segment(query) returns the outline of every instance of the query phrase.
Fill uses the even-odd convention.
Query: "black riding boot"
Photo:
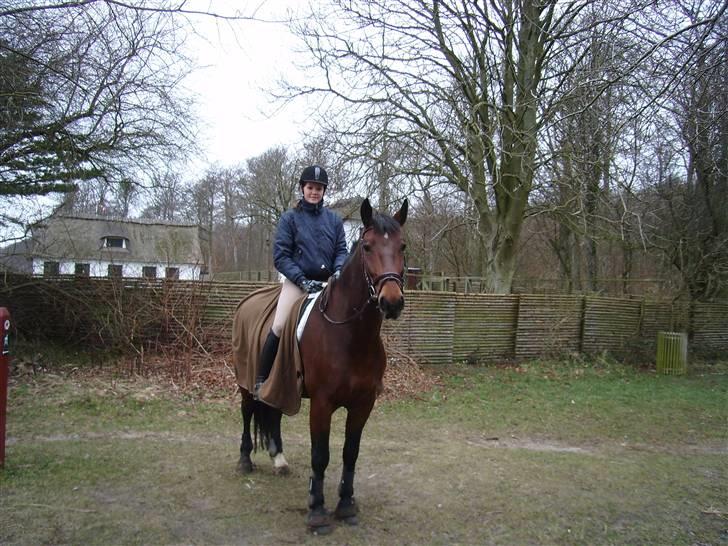
[[[259,362],[257,372],[253,395],[256,400],[258,399],[258,393],[262,385],[268,377],[272,368],[278,349],[280,338],[270,331],[262,348]]]

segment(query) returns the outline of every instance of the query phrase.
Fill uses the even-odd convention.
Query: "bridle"
[[[364,304],[360,308],[356,308],[353,315],[343,320],[339,321],[332,319],[327,313],[328,299],[330,290],[333,283],[329,284],[319,298],[319,310],[327,321],[332,324],[339,325],[348,323],[356,319],[366,311],[367,307],[372,304],[378,305],[378,296],[384,284],[391,281],[396,282],[402,293],[404,293],[404,274],[406,267],[404,260],[401,273],[393,272],[387,272],[377,275],[373,280],[370,274],[365,260],[364,253],[360,248],[364,240],[364,235],[374,228],[368,227],[361,234],[357,246],[357,251],[359,252],[362,272],[367,286],[368,297]]]

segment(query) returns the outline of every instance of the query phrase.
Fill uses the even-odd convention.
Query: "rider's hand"
[[[309,293],[309,294],[321,291],[324,287],[323,283],[319,281],[308,279],[304,279],[298,282],[298,286],[305,292]]]

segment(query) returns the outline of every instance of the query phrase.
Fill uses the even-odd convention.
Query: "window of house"
[[[53,261],[46,261],[43,265],[43,276],[58,276],[60,273],[60,267],[59,262]]]
[[[75,263],[74,272],[75,276],[84,277],[90,277],[90,264],[86,263]]]
[[[111,264],[109,265],[108,266],[108,277],[119,278],[123,277],[123,266],[120,264]]]
[[[179,268],[175,267],[167,267],[165,270],[165,278],[168,279],[179,279]]]
[[[150,279],[156,278],[157,274],[157,268],[154,266],[144,266],[142,269],[142,276],[145,278],[152,278]]]
[[[128,239],[121,237],[107,236],[102,239],[102,244],[103,248],[112,248],[127,249],[129,248]]]

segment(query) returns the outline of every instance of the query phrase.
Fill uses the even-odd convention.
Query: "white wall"
[[[159,263],[155,264],[143,263],[123,263],[104,261],[88,261],[80,262],[64,260],[59,260],[59,273],[63,275],[73,275],[75,272],[75,263],[88,263],[90,267],[90,277],[108,277],[108,265],[123,265],[122,276],[132,278],[141,278],[143,267],[148,267],[155,266],[157,270],[156,278],[165,278],[165,271],[167,267],[177,267],[179,270],[179,280],[195,280],[200,278],[200,266],[188,264],[163,264]],[[45,261],[57,261],[33,258],[33,275],[43,275]]]

